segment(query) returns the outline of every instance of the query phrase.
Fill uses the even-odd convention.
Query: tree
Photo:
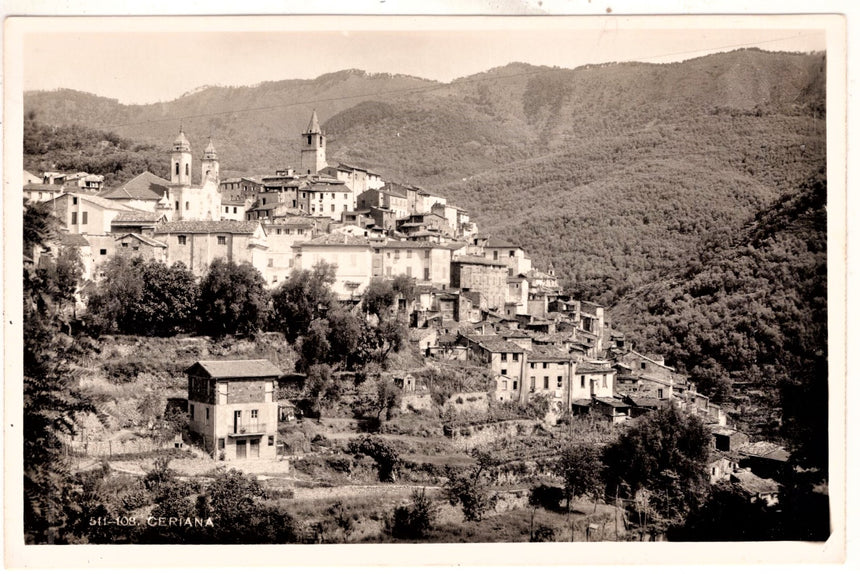
[[[707,475],[705,469],[710,444],[709,435],[698,417],[684,414],[673,406],[655,411],[641,418],[605,449],[604,460],[606,468],[605,476],[608,492],[614,493],[617,487],[624,497],[631,498],[641,489],[648,489],[651,493],[649,503],[660,516],[671,521],[676,521],[701,504],[707,492]]]
[[[141,258],[129,259],[119,256],[113,256],[101,267],[104,277],[98,285],[93,287],[88,299],[87,309],[88,317],[88,326],[96,332],[109,332],[136,333],[139,327],[135,313],[136,307],[143,297],[144,287],[142,270],[143,262]]]
[[[448,479],[444,490],[450,504],[455,505],[459,503],[462,507],[465,519],[469,521],[479,522],[491,507],[493,503],[487,484],[482,478],[486,471],[498,465],[498,462],[490,452],[477,450],[472,453],[477,462],[468,471],[458,471],[450,467],[446,467],[446,475]]]
[[[198,510],[207,508],[215,527],[206,541],[223,544],[266,544],[295,542],[297,538],[295,520],[288,512],[266,505],[262,502],[264,491],[255,477],[234,469],[219,473],[205,489],[205,504],[198,499]]]
[[[391,536],[401,539],[410,539],[414,540],[427,538],[434,528],[434,522],[437,511],[425,489],[416,490],[412,493],[410,506],[399,506],[395,508],[386,525],[386,529]]]
[[[61,222],[54,216],[48,203],[25,203],[23,219],[23,249],[27,255],[32,256],[34,248],[47,246],[49,242],[56,238]]]
[[[296,366],[298,370],[308,372],[314,366],[322,364],[328,364],[331,351],[331,345],[329,341],[330,330],[328,321],[324,319],[314,319],[301,339],[300,350],[300,356]]]
[[[148,335],[167,336],[190,329],[199,295],[199,289],[196,279],[183,263],[177,262],[168,268],[163,262],[151,260],[142,265],[143,292],[141,297],[134,306],[133,313],[138,333]]]
[[[201,281],[197,310],[201,332],[215,336],[234,334],[248,335],[256,332],[265,326],[269,296],[262,276],[248,261],[239,264],[219,258],[212,262],[207,273]]]
[[[300,336],[306,333],[314,319],[324,318],[326,310],[336,301],[330,287],[335,281],[336,266],[320,260],[312,269],[293,272],[275,291],[272,296],[274,312],[272,319],[273,327],[283,331],[288,341],[293,342]]]
[[[374,406],[376,410],[376,417],[381,423],[384,414],[385,420],[390,420],[392,411],[399,407],[401,399],[401,390],[391,379],[382,379],[377,384],[377,389],[376,398]]]
[[[370,282],[364,293],[362,303],[363,310],[367,313],[380,318],[389,314],[389,310],[393,305],[396,299],[396,293],[392,286],[392,281],[382,278],[373,278]]]
[[[57,543],[68,539],[69,509],[63,505],[70,495],[71,475],[63,453],[62,437],[74,434],[75,416],[95,411],[89,399],[77,386],[77,361],[88,352],[86,342],[61,333],[62,322],[57,302],[64,297],[63,287],[50,276],[25,269],[23,287],[23,389],[24,517],[25,541],[29,543]],[[45,247],[44,241],[55,233],[56,221],[37,209],[28,208],[24,223],[25,245]]]
[[[317,418],[321,417],[322,410],[323,406],[334,402],[340,395],[341,389],[334,377],[332,368],[328,365],[324,364],[314,364],[308,368],[308,375],[305,383],[306,387],[306,392],[313,402],[314,408]]]
[[[563,477],[564,483],[564,493],[569,507],[573,498],[584,496],[592,496],[596,501],[604,487],[602,475],[603,467],[599,450],[595,447],[584,445],[571,445],[563,451],[557,465],[557,473]]]
[[[376,464],[380,482],[396,482],[397,473],[401,465],[401,458],[393,446],[388,442],[383,439],[364,435],[361,438],[351,439],[347,446],[347,451],[354,454],[360,454],[371,457]]]

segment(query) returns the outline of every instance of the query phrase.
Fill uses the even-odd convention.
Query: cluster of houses
[[[218,154],[210,139],[200,160],[199,184],[192,183],[193,157],[190,142],[181,130],[171,149],[169,181],[147,171],[113,188],[104,188],[104,177],[90,174],[25,173],[24,196],[30,202],[46,202],[64,226],[56,247],[72,247],[81,254],[85,279],[99,281],[101,265],[115,255],[182,263],[200,277],[215,258],[251,263],[273,288],[295,271],[309,269],[321,261],[336,265],[334,292],[343,301],[356,301],[374,278],[411,277],[416,285],[414,297],[399,300],[397,309],[410,317],[410,340],[427,356],[484,364],[494,375],[493,400],[523,404],[542,396],[551,404],[551,413],[591,414],[619,423],[669,404],[703,417],[713,432],[715,453],[710,468],[712,480],[742,476],[739,453],[748,440],[729,426],[724,410],[696,391],[695,386],[661,359],[639,353],[611,328],[604,307],[564,296],[551,268],[546,272],[535,269],[521,245],[481,235],[465,210],[448,203],[444,196],[414,186],[388,182],[372,170],[345,164],[327,165],[325,137],[315,111],[301,136],[300,166],[265,175],[221,179]],[[278,410],[274,395],[281,372],[267,361],[206,361],[189,369],[189,418],[191,431],[204,438],[209,452],[226,458],[273,457],[276,450]],[[749,472],[763,497],[772,496],[770,480]],[[36,262],[51,253],[24,254]],[[404,386],[405,395],[417,390]]]

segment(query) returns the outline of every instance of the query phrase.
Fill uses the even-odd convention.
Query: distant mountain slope
[[[685,263],[699,240],[713,233],[730,233],[756,212],[825,164],[824,54],[770,53],[751,48],[665,65],[632,63],[586,66],[571,70],[516,63],[444,84],[403,76],[371,75],[351,69],[310,80],[290,80],[240,88],[207,88],[162,105],[130,106],[70,91],[25,94],[25,110],[37,110],[41,120],[53,124],[115,125],[117,134],[162,147],[166,153],[181,120],[195,150],[202,150],[210,133],[219,151],[222,175],[258,174],[298,163],[299,135],[315,106],[327,132],[329,163],[343,161],[372,168],[388,179],[427,186],[471,211],[481,230],[522,242],[540,266],[552,264],[564,283],[578,295],[610,303],[625,293]]]
[[[631,334],[641,349],[663,354],[669,362],[691,373],[703,391],[720,399],[728,396],[731,381],[745,381],[764,391],[764,400],[776,401],[779,395],[792,398],[783,405],[783,431],[790,436],[819,433],[800,442],[816,442],[826,451],[826,419],[827,391],[827,277],[826,182],[823,171],[760,210],[740,231],[726,235],[716,235],[699,249],[692,261],[655,282],[629,293],[612,308],[611,315],[616,326]],[[779,424],[771,408],[764,423],[775,429]]]

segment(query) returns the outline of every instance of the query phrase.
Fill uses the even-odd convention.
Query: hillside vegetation
[[[80,123],[90,126],[111,126],[120,136],[155,145],[165,153],[181,122],[195,149],[201,150],[210,134],[218,148],[222,175],[259,174],[298,163],[299,136],[315,106],[328,134],[328,163],[343,161],[375,169],[388,179],[422,185],[448,196],[452,202],[468,209],[483,231],[521,242],[540,266],[552,265],[565,286],[577,296],[608,303],[687,261],[689,247],[710,234],[726,234],[825,164],[824,56],[766,52],[748,49],[663,65],[632,63],[585,66],[572,70],[513,64],[443,84],[406,76],[374,75],[351,69],[310,80],[289,80],[239,88],[206,88],[168,103],[126,107],[115,101],[69,90],[25,94],[25,109],[37,111],[41,120],[50,124]]]
[[[630,293],[612,309],[616,324],[631,334],[643,349],[664,354],[669,362],[691,373],[704,391],[721,399],[729,397],[732,380],[747,382],[761,391],[770,408],[766,412],[771,431],[780,431],[801,449],[800,456],[809,456],[820,469],[828,454],[826,445],[828,381],[827,354],[826,182],[822,173],[815,175],[796,191],[787,193],[755,215],[739,233],[716,237],[699,250],[697,259],[661,280]],[[773,413],[782,408],[782,428]]]

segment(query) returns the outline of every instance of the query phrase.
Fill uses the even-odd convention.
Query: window
[[[658,394],[658,398],[662,399],[663,397],[663,389],[661,388],[662,389],[658,389],[657,394]]]
[[[226,236],[217,236],[217,239],[218,245],[226,245]]]
[[[72,225],[76,225],[77,223],[77,212],[72,212],[71,217],[71,223]]]
[[[190,167],[188,163],[186,163],[185,166],[185,175],[188,176],[189,176],[190,171]]]
[[[501,375],[507,375],[507,369],[501,369]]]
[[[225,447],[225,439],[223,438],[219,438],[218,441],[218,448],[223,450]]]
[[[406,253],[406,257],[407,259],[411,259],[412,257],[412,251],[411,249],[407,249]]]
[[[548,366],[547,362],[543,362],[543,369],[547,369],[548,367]]]
[[[406,275],[410,277],[412,276],[412,268],[411,266],[407,266],[406,269]]]
[[[179,175],[179,164],[178,161],[175,165],[175,175]]]
[[[512,390],[517,390],[518,382],[518,380],[514,378],[512,386]]]
[[[308,135],[307,138],[307,145],[311,145],[312,143],[312,135]]]
[[[179,211],[180,207],[179,201],[176,201],[175,204],[175,210]]]
[[[73,205],[77,205],[78,203],[78,198],[76,197],[71,198],[73,199]]]
[[[107,249],[100,249],[100,255],[106,255],[107,253]]]
[[[510,252],[509,250],[509,257],[513,258],[515,255],[515,251],[511,250]]]
[[[121,244],[122,248],[123,246],[124,248],[129,246],[129,243],[127,242],[122,242]]]
[[[549,389],[549,376],[544,376],[543,383],[543,388],[545,389]]]
[[[507,390],[507,379],[502,379],[501,382],[501,386],[502,390]]]
[[[494,251],[493,254],[493,260],[498,260],[498,251]]]
[[[273,267],[274,262],[273,258],[269,258],[268,261],[268,267]]]
[[[558,388],[562,388],[563,386],[563,378],[562,376],[558,376],[557,379],[557,386]]]
[[[532,369],[536,368],[535,367],[535,363],[530,362],[529,364],[529,368]]]
[[[335,210],[335,205],[333,204],[331,204],[331,212],[334,212]]]
[[[229,207],[227,206],[225,206],[225,213],[229,213]]]
[[[282,234],[282,230],[281,228],[277,228],[276,231],[277,234],[280,235]]]
[[[194,420],[195,409],[195,405],[193,404],[192,403],[189,407],[190,419],[193,420]]]
[[[346,193],[344,193],[344,199],[348,199],[348,194]]]
[[[179,245],[186,245],[186,236],[184,235],[180,235],[176,237]]]
[[[237,211],[237,207],[233,207],[233,213],[235,214],[239,213]]]
[[[262,199],[262,205],[266,205],[266,199],[264,196]]]
[[[210,416],[210,411],[209,407],[206,407],[205,410],[205,416],[206,420],[209,420]]]
[[[274,437],[273,435],[269,435],[268,438],[268,446],[274,446]]]
[[[424,279],[425,281],[430,280],[430,269],[428,268],[424,268]]]
[[[82,225],[86,225],[88,221],[88,212],[84,211],[83,213],[82,211],[82,222],[81,220]]]
[[[190,204],[187,200],[185,203],[185,209],[188,210],[190,209]]]
[[[501,361],[506,362],[507,362],[507,353],[503,353],[505,352],[501,353]]]
[[[602,388],[607,388],[607,375],[604,374],[602,377]]]
[[[256,409],[252,409],[251,412],[251,419],[257,419],[258,417],[258,410]]]
[[[518,362],[519,360],[519,354],[517,353],[513,353],[513,362]]]
[[[399,260],[400,258],[400,250],[398,249],[397,248],[394,252],[394,256],[395,260]]]
[[[581,388],[585,388],[585,376],[581,376]]]

